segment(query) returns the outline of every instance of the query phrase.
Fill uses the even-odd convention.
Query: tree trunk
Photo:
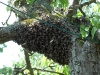
[[[46,52],[46,54],[45,55],[47,54],[47,52],[48,52],[49,55],[48,55],[48,57],[52,57],[53,59],[54,55],[57,55],[57,52],[59,52],[57,57],[54,58],[54,60],[57,60],[58,57],[60,60],[59,62],[63,63],[63,61],[66,61],[64,64],[67,63],[69,64],[69,67],[70,67],[70,75],[100,75],[100,67],[99,66],[100,65],[100,52],[99,50],[100,48],[99,45],[88,41],[82,41],[80,44],[79,41],[76,38],[70,36],[67,36],[67,38],[65,37],[65,39],[67,39],[67,40],[65,40],[65,42],[70,40],[70,39],[71,38],[74,39],[74,40],[71,41],[72,42],[72,47],[68,46],[67,45],[69,45],[69,42],[67,42],[67,45],[66,45],[66,43],[61,45],[61,39],[62,39],[62,36],[61,35],[62,33],[61,34],[59,33],[59,35],[57,36],[56,39],[55,39],[55,37],[51,39],[50,37],[50,40],[47,40],[50,44],[45,44],[45,45],[52,45],[52,46],[46,48],[46,47],[41,47],[42,45],[40,45],[40,47],[46,49],[44,52]],[[15,26],[10,26],[11,28],[7,28],[7,27],[5,29],[2,29],[0,30],[0,43],[3,43],[10,40],[13,40],[14,35],[16,37],[15,35],[17,34],[18,31],[19,31],[19,34],[22,33],[20,32],[21,30],[23,31],[25,34],[22,35],[22,34],[20,36],[23,36],[23,35],[28,35],[29,33],[26,33],[24,31],[27,31],[25,30],[26,28],[24,29],[24,31],[22,30],[23,28],[19,25],[15,27]],[[27,46],[29,45],[29,46],[33,46],[34,44],[33,43],[34,40],[33,40],[33,37],[32,36],[34,36],[32,35],[32,36],[28,37],[29,41],[26,41],[25,40],[23,41],[23,40],[21,40],[23,44],[20,44],[24,46],[24,45],[26,46],[26,44],[27,44]],[[67,56],[68,53],[67,52],[69,51],[66,51],[66,53],[63,51],[64,46],[66,46],[68,49],[69,50],[69,48],[71,48],[70,51],[71,52],[70,58]],[[55,48],[54,45],[58,45],[58,46],[56,46],[58,48],[58,47],[62,46],[63,48],[60,48],[60,49],[56,49],[57,50],[57,52],[54,51]],[[23,15],[20,15],[20,13],[17,14],[22,18],[26,19],[28,17],[24,15],[24,18]],[[53,31],[51,31],[49,32],[49,30],[48,29],[50,29],[50,28],[47,28],[48,32],[47,34],[51,33],[52,35],[55,31],[53,32]],[[40,32],[42,32],[42,31],[46,30],[45,28],[44,29],[42,29],[42,26],[40,26],[41,31]],[[49,50],[46,50],[51,48],[52,49],[52,53],[50,54]],[[54,44],[52,45],[53,40],[55,42],[55,40],[57,40],[57,44],[54,43]],[[64,57],[65,56],[65,60],[61,60],[62,58],[59,57],[62,56]],[[30,12],[28,11],[29,7],[26,8],[27,9],[26,13],[30,13],[31,11]],[[31,29],[30,27],[28,27],[29,28],[29,32],[31,32],[32,31],[35,34]],[[21,37],[19,37],[19,35],[17,36],[19,41],[20,41]],[[31,43],[30,37],[32,37],[32,40],[33,40]],[[41,51],[40,53],[44,53],[42,52],[43,50],[38,49]],[[75,31],[75,28],[71,30],[73,30],[73,33]],[[39,40],[40,39],[40,41],[42,41],[41,38],[35,40]],[[12,29],[14,31],[16,30],[16,32],[12,32]],[[54,34],[55,35],[55,34],[58,34],[59,31],[57,31],[57,33]],[[63,33],[64,35],[68,35],[68,34]],[[67,61],[68,59],[67,58],[69,58],[69,63]],[[39,29],[37,28],[37,30],[34,31],[38,31]],[[59,38],[58,36],[60,36],[60,40],[58,38]],[[8,37],[8,38],[3,38],[3,37]],[[42,1],[42,0],[38,0],[38,1]],[[36,28],[34,25],[33,27],[35,27],[34,29]],[[60,41],[60,45],[58,45]],[[32,10],[32,12],[35,12]],[[22,38],[22,39],[25,39],[25,38]],[[37,45],[40,43],[37,43]],[[71,16],[74,15],[72,14]],[[66,23],[65,25],[68,24]],[[22,10],[23,12],[24,10]],[[6,35],[6,33],[8,34]],[[11,37],[9,37],[10,35]],[[49,38],[49,36],[47,36]],[[67,39],[68,37],[69,39]],[[34,49],[32,48],[32,50]],[[46,0],[43,1],[46,1]],[[21,10],[21,9],[18,9]],[[15,10],[12,10],[15,11]],[[72,28],[72,27],[69,27]],[[19,28],[22,28],[22,29]],[[28,48],[31,49],[31,48]],[[32,8],[33,9],[33,7]],[[37,26],[39,26],[37,25]],[[25,27],[23,26],[23,27]],[[18,27],[16,28],[16,27]],[[9,30],[7,31],[7,30]],[[13,33],[11,34],[11,33]],[[27,37],[25,36],[25,37]],[[43,40],[44,41],[44,39]],[[29,42],[27,43],[27,42]],[[36,47],[36,48],[38,48]],[[64,50],[66,49],[66,48]],[[60,51],[60,50],[62,50]],[[48,51],[46,52],[46,51]],[[54,52],[56,52],[54,53]],[[49,4],[49,3],[48,3]],[[21,8],[21,7],[20,8]],[[31,9],[31,8],[30,8]],[[22,13],[21,13],[22,14]],[[56,24],[57,25],[57,24]],[[51,30],[52,30],[52,29]],[[77,31],[77,30],[76,31]],[[47,31],[46,31],[47,32]],[[43,32],[44,33],[44,32]],[[52,32],[52,33],[51,32]],[[30,33],[31,34],[31,33]],[[13,35],[12,35],[13,34]],[[69,37],[70,37],[70,38]],[[27,38],[26,38],[27,39]],[[57,39],[58,39],[58,40]],[[63,40],[64,41],[64,40]],[[81,40],[80,40],[81,41]],[[31,44],[32,43],[32,44]],[[44,46],[44,45],[43,45]],[[35,46],[34,46],[35,47]],[[53,47],[52,46],[53,46]],[[35,49],[34,50],[35,50]],[[37,50],[37,49],[36,50]],[[66,53],[67,53],[67,54]]]
[[[99,67],[100,63],[100,46],[96,44],[86,41],[82,44],[84,45],[80,45],[77,41],[73,41],[73,45],[71,51],[72,54],[71,54],[69,66],[70,68],[70,75],[100,75],[100,65]]]

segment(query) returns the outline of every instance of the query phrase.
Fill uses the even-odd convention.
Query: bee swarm
[[[30,25],[21,25],[21,27],[15,30],[16,32],[16,36],[14,37],[14,41],[18,43],[20,45],[26,49],[30,51],[37,52],[41,54],[44,54],[47,58],[51,59],[56,62],[62,65],[68,64],[70,55],[70,49],[72,45],[71,39],[71,35],[63,31],[59,28],[57,27],[53,27],[53,25],[59,26],[59,27],[67,29],[65,30],[70,30],[70,28],[66,26],[69,24],[66,22],[60,21],[62,20],[54,21],[52,18],[51,20],[48,16],[48,18],[42,20],[45,20],[46,23],[40,22],[31,23]]]

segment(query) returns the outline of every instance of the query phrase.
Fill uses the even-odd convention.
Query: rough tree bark
[[[70,60],[69,64],[70,70],[70,74],[73,75],[98,75],[100,74],[99,69],[100,71],[100,65],[99,67],[100,61],[100,45],[89,41],[83,41],[81,45],[77,40],[74,40],[77,38],[72,38],[75,39],[71,41],[73,41],[73,45],[71,49],[71,56],[69,60]],[[79,1],[78,0],[74,0],[72,7],[71,5],[71,10],[69,10],[68,15],[67,13],[68,17],[71,17],[74,13],[75,15],[75,9],[79,8],[79,9],[84,16],[86,16],[84,12],[83,12],[81,8],[85,5],[87,5],[94,2],[94,3],[97,1],[93,0],[92,0],[83,4],[79,5]],[[100,34],[98,29],[97,35],[98,33],[98,37],[99,39],[99,34]]]
[[[100,73],[99,69],[100,71],[100,65],[99,67],[100,61],[100,46],[91,42],[87,41],[84,41],[83,45],[82,46],[75,40],[74,39],[73,44],[71,51],[72,55],[71,56],[69,65],[70,69],[70,71],[71,75],[99,75]]]
[[[70,69],[70,75],[100,75],[100,45],[96,43],[86,40],[79,40],[78,42],[78,38],[73,36],[69,36],[71,37],[70,41],[71,39],[70,43],[71,41],[71,46],[67,46],[71,48],[68,48],[70,53],[71,54],[67,54],[71,56],[67,58],[69,59],[64,59],[69,61],[65,63],[68,65],[69,65]],[[13,31],[20,30],[21,27],[22,29],[22,24],[20,23],[14,23],[13,25],[6,27],[4,27],[0,28],[0,43],[3,43],[8,41],[13,40],[17,33]],[[75,6],[74,2],[73,4],[74,4],[72,8],[71,10],[70,9],[68,14],[70,14],[70,16],[70,17],[74,14],[76,13],[73,13],[71,15],[70,12],[72,12],[76,10],[72,10],[73,9],[73,7],[76,8],[76,9],[80,8],[79,9],[83,7],[83,5],[81,5]],[[47,55],[48,57],[52,57],[54,55],[50,54],[49,56]],[[75,30],[74,28],[73,33],[76,29],[76,31],[79,31],[77,27]],[[89,3],[96,2],[92,0],[92,2],[91,0]],[[55,38],[51,38],[53,39],[49,41],[51,42],[55,40],[52,40]],[[89,2],[85,3],[83,4],[88,5],[88,3]],[[23,44],[21,45],[23,45],[27,44],[25,43]],[[71,30],[73,29],[70,29],[71,27],[68,29]],[[43,53],[41,50],[40,53]],[[100,34],[100,32],[97,33]],[[64,33],[65,35],[67,34],[65,33]],[[82,41],[81,43],[79,42]],[[68,41],[67,39],[66,41]],[[59,60],[58,62],[60,62]],[[45,3],[45,0],[44,1]],[[75,0],[74,1],[75,3]],[[84,13],[83,14],[84,16]],[[48,28],[47,29],[48,31]],[[20,40],[20,37],[19,38]]]

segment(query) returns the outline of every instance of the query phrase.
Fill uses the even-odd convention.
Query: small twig
[[[6,21],[6,24],[8,24],[8,20],[10,19],[12,12],[11,10],[10,13]]]
[[[3,25],[7,24],[8,27],[8,20],[10,19],[12,12],[11,10],[10,13],[5,23],[2,22],[2,26]]]
[[[52,71],[42,69],[36,68],[31,68],[34,70],[46,72],[55,73],[61,75],[65,75],[63,73]],[[21,73],[26,69],[29,69],[27,68],[22,69],[24,68],[15,68],[14,70],[16,71],[14,72]]]
[[[92,3],[96,3],[96,0],[92,0],[88,2],[86,2],[84,3],[79,5],[79,7],[83,8],[82,7],[84,6],[89,5]]]
[[[49,67],[52,68],[56,66],[50,66],[50,65],[44,68],[45,69]]]
[[[85,18],[86,16],[87,15],[83,12],[82,7],[88,5],[90,5],[92,3],[96,3],[96,0],[92,0],[88,2],[86,2],[84,3],[79,5],[79,7],[78,7],[81,12],[82,13]]]
[[[61,75],[65,75],[63,73],[52,71],[42,69],[34,68],[33,69],[35,70],[47,72],[54,73]]]
[[[78,0],[74,0],[73,5],[70,7],[69,8],[68,14],[67,14],[69,18],[72,18],[73,14],[74,15],[76,10],[79,9],[83,15],[84,16],[85,16],[87,15],[83,12],[82,7],[88,5],[90,5],[92,3],[96,3],[96,0],[92,0],[88,2],[82,3],[84,4],[79,4]]]
[[[82,8],[79,7],[80,12],[82,13],[85,18],[86,16],[86,15],[82,9]]]

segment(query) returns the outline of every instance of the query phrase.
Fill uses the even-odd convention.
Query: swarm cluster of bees
[[[74,32],[75,34],[79,32],[79,27],[81,26],[77,26],[73,25],[67,21],[62,19],[58,20],[58,18],[59,16],[54,17],[56,16],[48,17],[44,15],[47,14],[48,14],[47,9],[43,7],[46,7],[41,4],[42,3],[44,3],[42,2],[46,0],[40,0],[41,2],[36,1],[31,5],[26,5],[28,4],[24,1],[23,3],[23,0],[19,1],[20,0],[10,0],[9,5],[12,5],[13,7],[18,9],[18,10],[22,11],[20,12],[19,11],[14,10],[14,9],[12,10],[13,12],[18,14],[19,22],[23,21],[23,20],[28,23],[24,24],[23,24],[18,28],[16,28],[13,32],[17,33],[16,34],[16,35],[13,40],[26,49],[31,52],[34,51],[32,52],[37,52],[43,54],[50,59],[55,60],[53,61],[57,62],[62,65],[68,64],[70,55],[70,50],[72,46],[72,39],[73,35],[70,35],[72,34],[65,31],[71,31],[72,33]],[[26,15],[22,13],[20,13],[23,12],[33,15],[32,16],[40,18],[43,21],[38,21],[30,23],[31,20],[32,22],[32,19],[28,20],[24,20],[28,18],[30,17]],[[75,22],[72,23],[76,23],[76,25],[87,23],[85,24],[88,25],[90,24],[86,24],[88,23],[80,19],[75,19]],[[57,11],[60,12],[60,10]],[[51,0],[47,0],[49,1]],[[47,2],[43,2],[45,3]],[[62,18],[61,16],[60,18]],[[49,13],[50,15],[50,12]],[[81,23],[82,22],[84,23]]]
[[[66,28],[64,29],[69,30],[69,28],[65,26],[68,26],[66,25],[67,23],[60,20],[56,21],[53,21],[55,20],[49,18],[49,17],[46,18],[41,20],[46,21],[44,22],[38,21],[34,23],[29,24],[31,25],[26,25],[24,24],[19,27],[21,28],[18,28],[14,31],[16,31],[16,36],[14,37],[14,41],[18,43],[20,45],[26,49],[30,51],[37,52],[41,54],[43,54],[48,58],[53,60],[53,61],[58,63],[62,65],[68,64],[69,60],[70,53],[70,49],[72,45],[71,39],[71,35],[67,33],[60,29],[58,29],[61,28]],[[59,28],[56,27],[53,27],[53,25],[56,26],[58,26]]]

